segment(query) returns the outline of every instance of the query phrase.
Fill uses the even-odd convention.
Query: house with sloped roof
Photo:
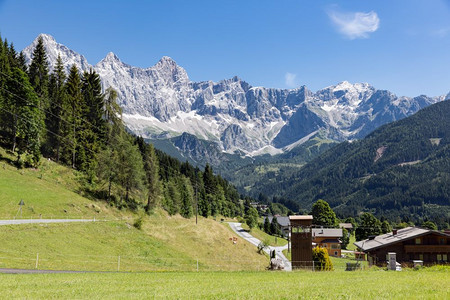
[[[403,229],[395,230],[389,233],[377,236],[372,236],[365,240],[354,243],[359,249],[367,254],[368,260],[370,265],[375,265],[382,266],[386,264],[388,252],[395,252],[397,261],[401,263],[411,263],[415,260],[421,260],[424,264],[449,263],[450,247],[450,234],[443,232],[417,227],[408,227]]]
[[[340,257],[341,255],[341,239],[343,235],[342,229],[328,228],[312,228],[312,242],[317,246],[327,249],[328,254],[331,256]]]
[[[284,237],[288,237],[289,233],[289,231],[290,221],[288,216],[283,216],[275,215],[276,219],[282,234]],[[274,216],[268,216],[269,223],[272,223],[273,217]],[[266,218],[265,216],[263,222],[265,222],[265,218]]]

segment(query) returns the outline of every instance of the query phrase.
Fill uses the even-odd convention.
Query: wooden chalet
[[[316,244],[316,245],[320,247],[325,248],[330,256],[341,257],[341,243],[340,239],[343,235],[342,229],[326,228],[312,228],[312,242]]]
[[[421,260],[425,265],[436,264],[443,264],[449,262],[450,248],[450,234],[443,232],[416,227],[408,227],[403,229],[393,230],[393,232],[377,236],[373,236],[368,239],[354,243],[359,249],[367,254],[368,260],[370,265],[375,265],[382,266],[386,264],[388,252],[396,252],[396,258],[398,263],[411,263],[415,260]]]

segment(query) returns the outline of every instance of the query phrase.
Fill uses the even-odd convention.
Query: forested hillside
[[[364,211],[371,211],[378,215],[395,221],[399,219],[416,221],[429,219],[441,224],[449,221],[450,192],[450,101],[444,101],[423,109],[411,117],[383,126],[361,141],[345,142],[329,150],[308,164],[290,178],[274,178],[272,183],[266,185],[263,191],[267,196],[279,193],[286,198],[295,200],[303,207],[307,208],[318,199],[325,199],[340,216],[355,216]]]
[[[50,74],[45,48],[41,37],[34,49],[30,65],[26,65],[24,55],[15,51],[13,44],[0,38],[0,145],[11,152],[16,159],[12,162],[19,168],[39,168],[41,159],[50,159],[80,171],[83,175],[80,179],[83,186],[83,192],[95,198],[104,200],[112,205],[134,209],[140,207],[149,210],[156,206],[161,206],[171,214],[179,213],[185,217],[192,217],[198,202],[199,214],[206,216],[220,214],[227,216],[240,216],[244,212],[236,189],[220,176],[216,176],[208,165],[203,172],[187,163],[182,163],[145,143],[143,139],[133,136],[126,132],[121,116],[122,112],[117,102],[117,92],[110,87],[103,91],[99,75],[93,70],[81,72],[74,64],[67,75],[60,57]]]

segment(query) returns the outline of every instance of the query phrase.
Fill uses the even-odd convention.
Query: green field
[[[51,161],[43,160],[39,169],[18,169],[7,163],[12,157],[5,152],[4,149],[0,148],[0,219],[9,219],[18,218],[22,215],[23,218],[85,218],[114,218],[122,216],[122,213],[107,206],[105,202],[93,201],[81,196],[77,191],[79,190],[79,184],[77,180],[79,173],[69,168],[57,164]],[[22,198],[24,202],[24,204],[21,215],[19,211],[19,202]]]
[[[22,218],[95,218],[101,222],[89,223],[34,224],[0,226],[0,268],[35,268],[38,256],[38,269],[65,270],[113,271],[119,269],[125,271],[183,271],[196,270],[198,265],[199,270],[263,270],[268,264],[268,257],[257,253],[256,247],[239,238],[235,244],[229,239],[237,235],[224,223],[199,217],[199,222],[195,225],[195,218],[187,219],[180,216],[170,216],[161,209],[157,209],[149,216],[140,211],[119,210],[108,205],[103,201],[94,201],[80,195],[78,172],[44,159],[38,169],[17,169],[7,162],[12,158],[0,147],[0,219],[20,218],[18,211],[20,198],[26,203],[22,210]],[[143,221],[141,230],[136,229],[133,224],[141,216]]]
[[[337,273],[333,272],[311,272],[307,271],[289,272],[166,272],[140,273],[95,273],[73,274],[34,274],[16,275],[0,274],[0,287],[2,298],[83,299],[137,298],[196,299],[294,299],[302,298],[315,299],[450,299],[449,289],[450,267],[436,267],[417,271],[390,272],[386,271],[362,271]]]

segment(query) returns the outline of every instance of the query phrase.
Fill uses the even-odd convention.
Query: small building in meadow
[[[290,226],[291,255],[292,269],[299,268],[313,268],[312,255],[312,235],[311,233],[313,216],[309,215],[297,215],[293,216],[289,216]]]
[[[330,256],[339,257],[341,256],[341,239],[343,235],[342,229],[328,228],[312,228],[312,242],[318,246],[327,249],[327,251]]]
[[[396,253],[397,262],[402,263],[411,263],[415,260],[421,260],[425,265],[436,264],[446,264],[449,262],[450,248],[450,234],[434,230],[416,227],[408,227],[403,229],[395,230],[389,233],[377,236],[372,236],[365,240],[353,243],[361,250],[365,252],[370,265],[375,265],[382,266],[386,264],[388,252],[392,252]]]

